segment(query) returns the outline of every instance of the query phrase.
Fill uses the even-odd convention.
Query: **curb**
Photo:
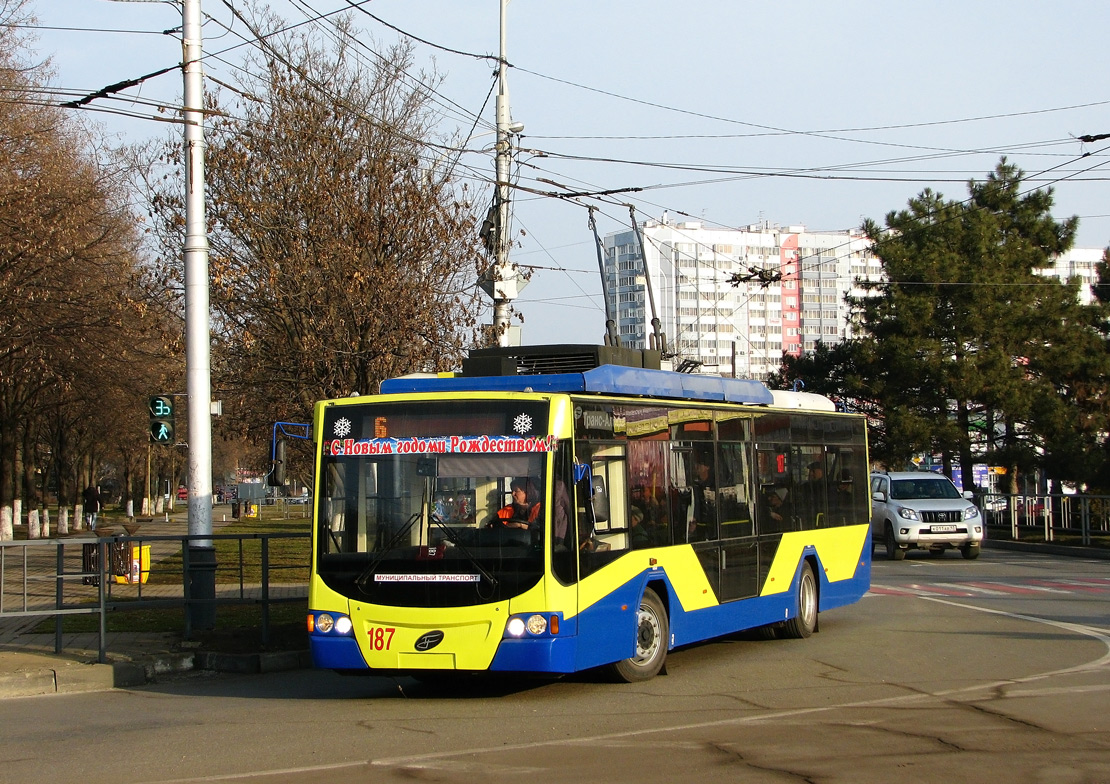
[[[983,547],[1024,552],[1106,560],[1110,558],[1110,549],[1105,548],[1076,546],[1039,542],[1025,542],[1001,539],[988,539],[984,540]]]
[[[46,657],[26,656],[15,664],[14,668],[0,675],[0,698],[37,696],[49,694],[68,694],[109,690],[116,686],[115,665],[88,663],[76,660],[52,657],[46,665]]]
[[[194,665],[196,669],[219,672],[245,674],[258,674],[309,668],[311,664],[311,656],[308,650],[302,651],[283,651],[254,654],[232,654],[208,652],[196,652]]]
[[[239,674],[260,674],[307,668],[311,666],[311,654],[305,651],[280,651],[250,654],[234,654],[203,652],[163,654],[104,664],[87,662],[53,656],[12,654],[19,659],[11,663],[8,671],[0,674],[0,699],[92,692],[139,686],[158,682],[161,677],[195,671],[204,671]]]

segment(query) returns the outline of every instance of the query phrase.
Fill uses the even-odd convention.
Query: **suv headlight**
[[[901,507],[898,511],[899,516],[906,519],[917,521],[920,519],[916,510],[906,507]]]
[[[978,518],[980,514],[978,509],[974,506],[970,506],[965,508],[963,514],[963,520],[972,520]]]

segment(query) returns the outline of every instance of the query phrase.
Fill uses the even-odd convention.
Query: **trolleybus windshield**
[[[498,401],[380,403],[331,407],[325,414],[322,465],[317,559],[321,578],[333,589],[355,600],[392,605],[424,607],[478,604],[514,596],[536,584],[543,575],[547,464],[557,442],[546,434],[548,415],[545,403]],[[527,516],[500,511],[511,507],[513,480],[530,481],[540,507]],[[517,516],[523,524],[507,528],[500,519]]]

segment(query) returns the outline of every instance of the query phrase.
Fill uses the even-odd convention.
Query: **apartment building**
[[[879,276],[879,262],[873,258],[863,234],[848,231],[812,232],[801,226],[752,225],[742,229],[708,228],[696,221],[670,222],[665,215],[661,221],[646,221],[641,229],[646,256],[646,279],[635,232],[629,230],[604,237],[606,286],[623,344],[641,348],[651,347],[651,298],[670,349],[676,353],[676,366],[684,361],[700,364],[700,372],[762,379],[779,368],[783,352],[796,355],[813,348],[818,340],[837,342],[848,330],[843,299],[856,277]]]
[[[697,221],[671,222],[665,214],[661,220],[644,222],[641,229],[646,257],[646,273],[636,235],[632,230],[612,233],[604,237],[606,290],[623,344],[636,348],[653,347],[651,300],[676,366],[693,365],[698,372],[761,379],[780,368],[782,355],[812,351],[819,340],[830,344],[852,335],[844,295],[863,293],[854,283],[859,279],[880,280],[883,269],[860,231],[809,231],[803,226],[781,226],[764,223],[740,228],[709,228]],[[1080,276],[1087,302],[1101,250],[1077,249],[1057,260],[1055,267],[1044,272],[1062,278]]]

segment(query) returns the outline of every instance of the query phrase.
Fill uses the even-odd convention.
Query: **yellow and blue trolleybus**
[[[652,368],[652,353],[595,347],[581,366],[568,346],[551,361],[519,348],[475,351],[461,373],[383,381],[380,394],[323,401],[315,407],[312,430],[317,464],[309,619],[310,645],[315,666],[351,673],[443,674],[447,671],[563,674],[604,666],[620,681],[641,681],[660,673],[669,649],[752,628],[768,636],[807,637],[818,629],[818,613],[857,601],[870,587],[866,423],[815,395],[773,392],[759,382],[672,372]]]

